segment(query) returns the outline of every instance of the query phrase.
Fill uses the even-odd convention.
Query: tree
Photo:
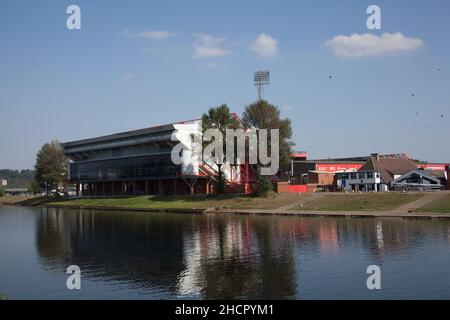
[[[24,188],[28,187],[30,183],[34,180],[34,176],[35,174],[34,170],[27,170],[29,169],[22,170],[18,170],[0,169],[0,180],[2,179],[6,179],[8,184],[14,188]]]
[[[289,168],[290,158],[292,151],[291,147],[295,144],[291,141],[292,135],[291,119],[287,118],[282,119],[280,115],[280,109],[276,106],[271,104],[264,100],[260,100],[245,107],[242,119],[243,123],[249,128],[254,127],[257,129],[279,129],[279,150],[280,168],[285,170],[285,169]],[[267,145],[270,152],[270,144]]]
[[[263,197],[267,196],[267,194],[273,190],[273,186],[270,180],[267,176],[259,175],[258,174],[256,182],[255,195],[260,197],[263,196]]]
[[[34,182],[30,183],[29,188],[30,193],[34,195],[40,193],[41,189],[40,184],[36,181],[32,181]]]
[[[63,150],[60,143],[56,140],[50,142],[50,143],[46,143],[40,150],[37,155],[35,167],[36,172],[35,175],[35,180],[39,185],[42,188],[46,190],[48,196],[51,190],[67,184],[67,177],[69,161],[63,152]]]
[[[222,135],[223,141],[222,150],[226,149],[225,148],[225,143],[226,129],[235,129],[239,127],[239,123],[232,115],[227,105],[223,104],[217,107],[213,107],[208,110],[208,113],[204,113],[202,116],[202,128],[203,132],[209,129],[218,129]],[[222,168],[224,160],[224,157],[216,162],[218,174],[216,184],[216,193],[219,194],[223,193],[225,189],[225,176]]]

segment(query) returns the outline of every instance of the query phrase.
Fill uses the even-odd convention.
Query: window
[[[346,173],[341,173],[340,175],[339,173],[339,178],[342,179],[348,179],[348,174]]]
[[[157,156],[149,156],[111,159],[85,163],[70,163],[70,174],[72,180],[100,180],[129,179],[142,178],[165,177],[174,177],[181,173],[181,165],[174,165],[171,161],[170,155],[159,155]]]
[[[374,177],[373,172],[368,172],[367,174],[367,178],[370,179],[372,179]]]
[[[355,173],[351,173],[350,176],[351,179],[357,179],[357,174]]]
[[[365,173],[359,173],[359,179],[365,179]]]

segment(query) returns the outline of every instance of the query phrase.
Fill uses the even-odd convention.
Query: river
[[[0,291],[10,299],[401,299],[450,299],[450,221],[355,218],[286,217],[207,214],[203,215],[38,208],[11,206],[0,206]],[[366,273],[368,265],[378,265],[381,271],[381,290],[369,290],[365,282],[370,275]],[[81,273],[81,290],[68,290],[66,268],[71,265],[79,266]]]

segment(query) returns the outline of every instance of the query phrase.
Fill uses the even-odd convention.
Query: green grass
[[[96,207],[116,208],[143,209],[204,209],[214,207],[229,209],[276,209],[280,207],[294,203],[299,200],[299,196],[295,194],[270,194],[266,197],[257,197],[232,195],[214,196],[199,195],[191,196],[148,196],[126,197],[104,198],[75,199],[73,200],[57,200],[48,202],[47,205],[58,206]]]
[[[137,196],[133,197],[93,198],[75,199],[69,200],[53,198],[39,198],[28,200],[20,204],[31,205],[47,204],[53,206],[67,206],[91,208],[111,208],[160,210],[181,209],[204,209],[208,208],[231,209],[276,209],[287,206],[295,206],[290,210],[319,211],[386,211],[395,209],[403,205],[421,198],[425,194],[417,193],[377,193],[347,194],[339,193],[309,194],[291,194],[287,193],[277,194],[272,193],[265,197],[257,197],[238,195],[225,195],[221,196],[207,195],[199,195],[191,196],[187,195],[173,196]]]
[[[7,299],[6,295],[0,292],[0,300],[6,300]]]
[[[148,208],[163,209],[168,208],[179,209],[206,208],[209,202],[205,197],[197,197],[190,199],[172,196],[164,197],[138,196],[136,197],[99,198],[80,199],[51,202],[47,203],[50,205],[94,207],[135,208]]]
[[[421,198],[423,194],[384,193],[364,193],[362,194],[327,194],[320,198],[316,199],[311,199],[311,201],[306,200],[303,204],[303,206],[296,206],[290,210],[317,211],[386,211],[395,209],[403,205]]]
[[[415,210],[418,212],[422,212],[443,213],[450,213],[450,194],[448,194],[442,198],[425,205],[422,207]]]

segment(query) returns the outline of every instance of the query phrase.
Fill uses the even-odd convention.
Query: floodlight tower
[[[266,70],[267,71],[256,71],[254,74],[254,85],[257,87],[258,91],[258,101],[262,101],[264,94],[264,86],[270,84],[270,72]]]

